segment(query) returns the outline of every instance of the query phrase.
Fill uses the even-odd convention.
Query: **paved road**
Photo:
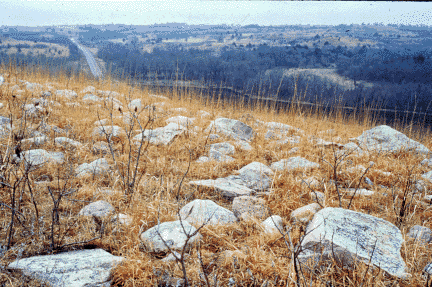
[[[71,41],[83,52],[90,67],[91,71],[94,76],[98,78],[103,76],[102,72],[97,64],[95,59],[89,50],[80,44],[74,38],[70,38]]]

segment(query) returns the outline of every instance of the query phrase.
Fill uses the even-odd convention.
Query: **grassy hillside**
[[[62,72],[51,78],[43,69],[12,67],[0,67],[6,83],[0,86],[0,115],[10,119],[14,128],[3,137],[0,148],[1,161],[0,176],[2,183],[0,190],[0,286],[39,286],[37,281],[7,269],[7,265],[17,258],[85,248],[100,248],[127,259],[113,271],[113,281],[116,286],[156,286],[161,273],[168,272],[172,277],[183,278],[185,273],[191,286],[214,286],[216,276],[219,286],[229,286],[229,278],[234,278],[239,286],[296,286],[296,282],[304,286],[427,286],[421,271],[432,256],[432,249],[407,238],[400,251],[413,277],[405,280],[395,278],[361,263],[353,270],[339,266],[336,261],[328,268],[321,271],[307,269],[297,270],[293,259],[307,225],[291,221],[291,212],[314,201],[312,190],[325,193],[324,207],[347,207],[352,199],[348,196],[339,199],[333,180],[341,187],[366,187],[362,176],[367,176],[374,184],[374,196],[353,198],[350,209],[378,217],[397,225],[404,236],[415,224],[432,228],[430,204],[422,201],[423,194],[413,193],[411,186],[428,169],[419,163],[424,159],[403,151],[391,156],[375,153],[360,157],[349,155],[340,159],[335,145],[324,147],[317,145],[313,136],[343,144],[376,125],[371,114],[360,122],[355,115],[348,118],[339,113],[324,114],[319,111],[302,111],[294,107],[286,112],[277,113],[269,107],[225,102],[220,99],[203,99],[197,94],[185,94],[182,90],[169,94],[154,95],[148,90],[138,90],[127,83],[107,79],[95,81],[83,74],[71,78]],[[165,255],[145,251],[140,240],[140,233],[162,222],[178,220],[177,213],[182,206],[195,199],[209,199],[231,211],[233,202],[210,189],[197,188],[187,183],[194,180],[215,179],[230,175],[251,162],[259,162],[268,165],[291,156],[299,156],[320,164],[319,168],[306,171],[290,171],[274,172],[270,192],[259,194],[272,214],[281,216],[288,234],[264,235],[257,218],[242,220],[237,223],[218,226],[205,226],[199,230],[203,237],[199,248],[193,248],[179,263],[161,261]],[[233,161],[197,163],[198,157],[208,154],[208,145],[219,142],[236,142],[223,135],[212,141],[206,128],[218,117],[237,119],[252,127],[257,136],[250,142],[252,151],[243,150],[237,144]],[[195,118],[193,125],[169,145],[154,145],[144,141],[134,145],[132,138],[142,130],[166,126],[166,119],[179,115]],[[63,164],[48,164],[29,170],[24,163],[14,163],[12,159],[27,150],[38,148],[66,154]],[[130,216],[130,225],[119,224],[107,219],[102,222],[78,214],[83,207],[98,200],[105,200],[113,206],[116,214],[121,213]],[[278,144],[265,138],[267,129],[256,121],[279,122],[301,129],[304,133],[290,131],[290,135],[300,137],[300,144]],[[73,171],[82,164],[104,157],[112,168],[108,174],[78,178]],[[412,131],[409,126],[395,128],[432,150],[431,130]],[[123,131],[119,136],[92,135],[97,121],[106,119],[108,124],[122,127]],[[65,136],[82,144],[76,147],[56,144],[55,137]],[[94,95],[107,99],[95,102],[83,100],[89,86],[95,87]],[[38,146],[24,140],[38,135],[37,130],[47,137],[46,142]],[[368,167],[371,160],[376,164],[365,173],[347,172],[347,168],[359,165]],[[94,153],[94,148],[101,141],[109,145],[106,155]],[[144,109],[128,110],[128,104],[135,99],[141,99]],[[55,92],[63,89],[74,90],[78,95],[69,99]],[[23,81],[42,84],[42,88],[30,90]],[[35,103],[36,112],[26,112],[25,104]],[[51,91],[45,102],[39,100],[41,91]],[[301,179],[316,178],[316,184],[306,185]],[[97,90],[117,92],[105,96]],[[231,251],[238,257],[235,261],[226,251]],[[125,119],[132,121],[132,125],[127,125]],[[408,206],[403,198],[411,200]]]

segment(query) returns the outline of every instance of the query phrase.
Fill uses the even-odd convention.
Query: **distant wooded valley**
[[[71,74],[89,70],[83,54],[70,39],[75,39],[90,51],[106,76],[149,84],[164,80],[182,80],[206,87],[212,86],[227,87],[238,94],[254,98],[289,100],[297,93],[302,95],[302,101],[350,106],[374,106],[384,109],[430,113],[432,84],[431,71],[432,32],[430,27],[373,24],[326,26],[264,26],[190,25],[179,23],[145,26],[121,25],[93,25],[42,27],[0,27],[0,63],[6,65],[13,62],[19,65],[42,65],[48,67],[52,73],[64,68]]]

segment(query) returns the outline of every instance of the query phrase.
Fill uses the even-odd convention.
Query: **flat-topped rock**
[[[186,244],[187,235],[192,235],[196,231],[195,227],[191,225],[185,220],[180,223],[180,221],[166,222],[162,223],[151,228],[147,230],[140,235],[140,238],[146,248],[150,252],[169,252],[169,248],[165,245],[163,241],[173,250],[182,250],[186,246],[187,252],[190,248],[201,240],[202,236],[199,232],[192,237],[190,239]]]
[[[308,169],[315,168],[319,167],[319,164],[309,161],[304,158],[300,157],[292,157],[290,158],[281,160],[272,164],[271,168],[276,171],[300,169]]]
[[[101,158],[94,161],[89,164],[88,163],[84,163],[77,167],[75,171],[78,177],[91,176],[95,176],[105,174],[109,171],[110,168],[108,163],[105,158]]]
[[[372,151],[379,151],[393,153],[407,150],[411,150],[415,153],[423,154],[427,154],[431,152],[424,146],[416,141],[410,139],[404,134],[385,125],[381,125],[373,128],[364,132],[358,137],[350,140],[356,141],[360,147],[365,150]]]
[[[317,212],[306,228],[305,236],[302,245],[303,251],[299,256],[299,260],[304,263],[311,259],[312,263],[320,258],[325,261],[330,260],[334,257],[340,263],[351,268],[354,264],[355,258],[362,261],[367,264],[370,263],[381,268],[389,274],[401,278],[406,278],[410,275],[406,271],[406,265],[400,253],[401,246],[404,240],[400,231],[396,226],[389,222],[379,218],[366,214],[345,209],[328,207]]]
[[[166,126],[153,129],[147,129],[133,138],[134,141],[139,142],[142,140],[148,141],[152,144],[158,145],[160,144],[167,145],[171,143],[175,137],[181,134],[186,131],[186,128],[181,125],[175,123],[171,123]]]
[[[180,213],[180,219],[185,220],[191,224],[196,226],[200,226],[206,222],[210,225],[225,224],[233,223],[237,221],[236,216],[229,210],[218,205],[210,200],[205,200],[195,199],[194,201],[190,202],[181,208]]]
[[[223,178],[219,178],[215,180],[209,179],[205,180],[192,181],[188,184],[200,187],[213,188],[216,192],[220,192],[224,196],[232,199],[232,198],[243,195],[249,195],[254,191],[247,187],[236,183],[227,179]]]
[[[87,205],[80,210],[79,215],[86,216],[95,216],[99,218],[102,218],[109,215],[113,212],[114,212],[114,208],[111,204],[106,201],[102,200],[98,200],[100,201],[93,202]]]
[[[71,286],[78,287],[83,286],[110,286],[110,277],[112,269],[125,259],[123,257],[115,256],[101,249],[94,249],[92,250],[81,250],[68,252],[52,255],[36,256],[17,260],[9,264],[8,269],[21,270],[24,274],[33,278],[38,279],[52,286]]]
[[[210,123],[209,127],[205,130],[207,131],[211,130],[239,140],[249,141],[254,138],[254,132],[252,128],[244,123],[237,120],[225,118],[218,118]]]
[[[27,164],[32,164],[30,165],[37,166],[42,165],[48,163],[53,163],[62,164],[64,161],[64,153],[60,152],[49,152],[45,150],[41,149],[32,149],[34,150],[30,150],[22,152],[22,154]]]

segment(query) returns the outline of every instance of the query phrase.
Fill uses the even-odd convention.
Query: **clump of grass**
[[[358,286],[385,286],[392,284],[411,286],[426,285],[421,269],[432,254],[430,250],[408,240],[401,251],[413,277],[405,281],[387,277],[377,269],[361,263],[354,269],[348,269],[335,262],[328,268],[302,266],[296,261],[304,234],[304,226],[292,224],[289,220],[292,211],[311,202],[310,191],[324,191],[326,207],[343,207],[377,216],[398,225],[404,234],[410,226],[417,224],[430,227],[430,208],[412,188],[414,177],[425,171],[425,167],[409,168],[419,165],[420,159],[408,153],[385,156],[375,153],[362,157],[338,153],[334,148],[323,149],[308,141],[307,135],[318,135],[318,132],[333,129],[333,135],[320,135],[325,141],[340,136],[342,143],[370,128],[376,123],[365,106],[363,118],[355,115],[348,118],[336,109],[328,114],[319,109],[304,110],[294,104],[287,110],[276,110],[262,101],[247,105],[243,102],[229,103],[221,97],[202,97],[198,91],[158,93],[170,99],[164,100],[150,96],[155,93],[149,89],[139,90],[126,81],[116,81],[110,77],[97,81],[82,74],[70,76],[61,73],[52,78],[41,69],[34,70],[11,66],[0,68],[0,72],[9,84],[0,87],[1,102],[5,105],[0,114],[8,117],[17,128],[4,138],[0,147],[1,160],[0,175],[1,182],[0,243],[4,248],[0,258],[1,266],[5,266],[20,256],[25,257],[81,248],[101,247],[115,255],[124,256],[127,260],[113,271],[113,283],[119,286],[154,286],[164,280],[175,278],[190,286]],[[292,145],[273,145],[264,139],[266,130],[258,126],[252,126],[258,134],[251,143],[253,151],[236,150],[235,162],[196,164],[195,160],[205,154],[209,134],[203,130],[218,116],[242,120],[252,125],[256,120],[281,122],[300,128],[306,133],[295,155],[320,163],[320,167],[305,173],[278,172],[274,176],[271,193],[263,196],[271,212],[284,218],[285,229],[274,235],[264,236],[257,222],[252,220],[223,226],[199,226],[203,241],[187,254],[182,250],[176,262],[164,262],[159,259],[166,254],[154,254],[143,249],[139,239],[140,232],[166,221],[175,221],[182,205],[195,199],[210,199],[230,210],[231,202],[212,191],[193,188],[186,183],[192,180],[211,179],[227,176],[250,162],[257,161],[268,164],[291,156]],[[68,148],[54,144],[55,132],[47,133],[49,139],[42,148],[49,151],[65,152],[65,163],[61,165],[52,164],[31,168],[12,159],[23,151],[23,140],[29,137],[30,128],[41,130],[40,119],[24,118],[23,104],[31,102],[38,94],[26,90],[19,98],[10,88],[15,84],[22,86],[19,80],[43,84],[48,83],[56,89],[70,89],[78,92],[78,99],[74,100],[51,96],[60,106],[51,105],[43,123],[65,129],[64,135],[82,143],[82,148]],[[77,179],[72,172],[79,164],[88,163],[103,156],[92,153],[91,149],[96,140],[92,133],[95,121],[108,119],[107,126],[118,125],[124,129],[125,135],[115,139],[106,131],[100,140],[107,142],[110,149],[105,157],[114,169],[110,175]],[[181,107],[188,111],[182,115],[195,117],[195,124],[202,131],[193,131],[192,127],[168,146],[157,146],[142,142],[134,144],[133,137],[145,129],[165,126],[167,117],[178,115],[169,109]],[[118,213],[128,214],[132,219],[130,226],[121,226],[108,221],[99,222],[77,216],[85,205],[100,199],[109,201]],[[115,109],[112,102],[85,104],[80,100],[84,95],[81,91],[91,84],[98,90],[109,90],[122,94],[118,98],[124,109]],[[342,197],[339,188],[344,187],[364,188],[363,176],[368,176],[374,183],[392,187],[392,192],[376,189],[378,195],[372,200],[359,197]],[[1,283],[5,285],[36,285],[23,276],[2,267]],[[361,177],[354,177],[344,172],[347,160],[369,168]],[[145,106],[165,101],[163,106],[142,111],[128,110],[128,103],[133,99],[141,99]],[[319,190],[302,184],[302,179],[314,175],[321,183]],[[423,129],[423,144],[431,150],[430,131]],[[125,113],[131,114],[131,121],[126,125],[122,119]],[[210,116],[201,118],[198,114],[201,109],[209,112]],[[119,191],[108,195],[101,192],[108,189]],[[392,172],[395,176],[383,177],[381,172]],[[75,101],[81,104],[71,107],[67,104]],[[302,91],[296,91],[296,97],[301,99]],[[420,138],[420,133],[410,135]],[[220,142],[228,140],[222,136]]]

